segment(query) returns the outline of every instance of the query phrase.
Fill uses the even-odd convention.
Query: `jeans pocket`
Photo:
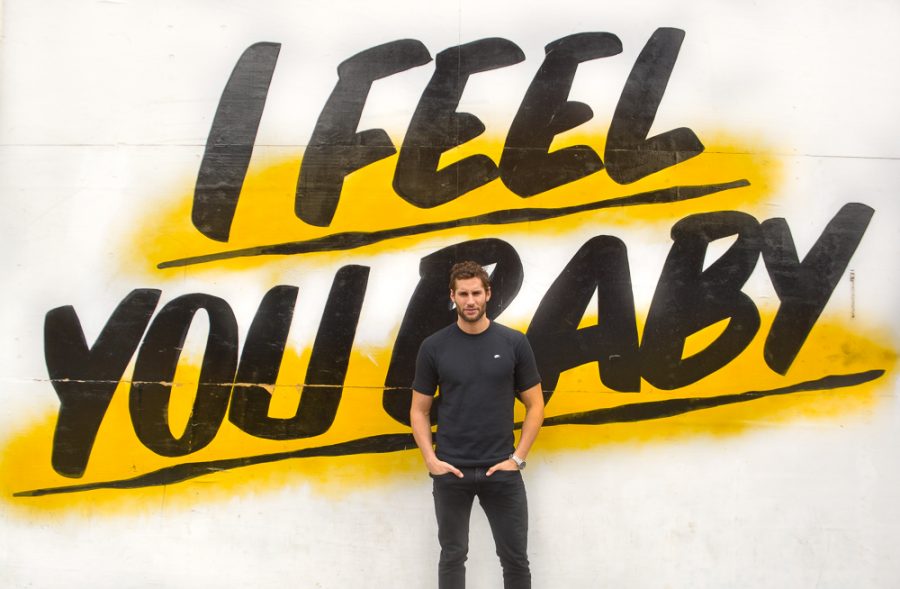
[[[492,479],[497,484],[516,485],[514,486],[523,485],[524,481],[520,470],[497,470],[489,477],[487,477],[488,481]]]

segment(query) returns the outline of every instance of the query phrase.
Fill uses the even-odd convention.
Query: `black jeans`
[[[520,471],[495,471],[490,477],[486,476],[487,467],[465,467],[460,469],[464,475],[462,479],[450,473],[433,477],[433,492],[441,552],[439,564],[439,589],[463,589],[465,585],[465,562],[467,558],[470,515],[474,497],[478,496],[481,505],[487,516],[503,571],[504,589],[531,589],[531,578],[527,553],[527,539],[528,521],[526,491]]]

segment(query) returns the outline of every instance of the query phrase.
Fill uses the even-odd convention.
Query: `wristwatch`
[[[518,457],[514,454],[510,454],[509,459],[513,461],[516,465],[519,470],[523,470],[526,466],[526,461],[523,460]]]

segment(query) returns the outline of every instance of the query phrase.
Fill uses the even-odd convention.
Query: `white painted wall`
[[[5,0],[0,47],[0,265],[5,285],[0,306],[0,447],[58,405],[43,358],[43,317],[52,307],[75,305],[90,343],[122,297],[133,288],[163,288],[165,302],[190,291],[217,294],[233,305],[243,335],[260,297],[271,285],[264,270],[234,275],[186,272],[177,280],[130,267],[122,252],[145,217],[182,194],[194,180],[221,90],[239,54],[255,41],[281,42],[282,51],[257,141],[270,150],[302,148],[334,84],[336,64],[362,49],[397,38],[420,38],[433,54],[456,43],[492,36],[509,38],[525,50],[526,62],[471,82],[464,101],[502,135],[549,42],[569,33],[594,30],[614,32],[623,42],[624,54],[583,67],[571,97],[592,101],[598,125],[605,126],[635,56],[657,26],[682,27],[688,34],[653,130],[688,125],[701,136],[723,131],[756,141],[785,172],[759,214],[787,218],[800,251],[806,251],[842,203],[863,201],[877,212],[853,260],[855,324],[884,335],[883,345],[896,351],[900,335],[897,311],[900,162],[896,37],[900,5],[889,1],[627,2],[331,2],[114,2]],[[632,441],[542,454],[539,440],[526,473],[531,507],[531,555],[536,588],[896,587],[900,579],[900,471],[897,467],[900,417],[894,374],[889,372],[872,405],[837,415],[758,423],[741,434],[722,437],[699,435],[646,443]],[[0,500],[0,585],[7,587],[435,587],[437,549],[428,478],[403,476],[332,497],[302,482],[206,501],[201,494],[187,505],[162,502],[119,513],[61,509],[44,514],[21,508],[22,497]],[[620,230],[598,224],[558,236],[507,233],[527,268],[522,294],[503,319],[525,322],[559,269],[589,236],[615,230],[628,243],[638,308],[646,309],[669,244],[666,225]],[[414,288],[419,258],[456,240],[441,237],[413,249],[376,255],[353,254],[313,271],[299,265],[290,282],[320,295],[301,300],[315,320],[334,271],[346,262],[371,265],[372,275],[357,342],[379,346],[399,324],[406,304],[395,305],[389,285]],[[399,145],[418,96],[431,74],[431,65],[407,72],[374,91],[361,127],[384,126]],[[469,575],[471,588],[502,586],[485,518],[474,510]],[[830,317],[848,319],[851,293],[846,276],[826,309]],[[747,289],[771,293],[760,267]],[[294,337],[311,339],[316,323],[294,325]]]

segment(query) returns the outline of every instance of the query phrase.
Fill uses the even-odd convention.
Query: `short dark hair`
[[[473,261],[463,261],[456,264],[451,268],[449,286],[451,291],[455,291],[455,288],[457,280],[464,280],[474,278],[480,279],[486,291],[491,289],[490,278],[488,274],[481,265]]]

